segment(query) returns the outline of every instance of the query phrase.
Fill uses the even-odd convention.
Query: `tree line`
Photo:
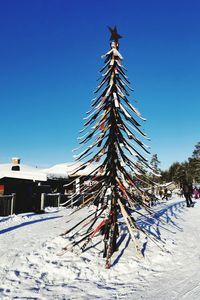
[[[159,168],[160,162],[158,159],[157,154],[152,155],[151,164],[156,170],[160,171],[161,177],[157,179],[157,183],[169,182],[173,181],[181,186],[185,182],[189,183],[194,184],[200,183],[200,142],[198,142],[195,146],[192,155],[186,161],[182,162],[174,162],[167,170],[163,171],[162,172]],[[155,180],[157,178],[151,178]]]

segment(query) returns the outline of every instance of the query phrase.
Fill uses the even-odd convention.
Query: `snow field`
[[[0,217],[0,299],[35,299],[39,300],[48,299],[150,299],[200,299],[200,276],[199,272],[200,260],[200,222],[199,213],[200,205],[197,200],[194,208],[186,208],[184,198],[174,199],[159,204],[155,207],[156,213],[156,219],[149,219],[139,218],[138,223],[154,235],[162,239],[158,247],[151,241],[141,235],[140,244],[145,256],[142,260],[135,257],[134,247],[127,232],[126,226],[122,223],[120,227],[122,236],[119,242],[119,251],[113,254],[111,270],[105,270],[105,261],[102,257],[103,244],[100,237],[96,237],[88,246],[88,251],[81,253],[77,246],[74,252],[66,251],[63,255],[59,255],[62,251],[62,247],[69,243],[68,238],[59,236],[63,232],[68,229],[88,211],[87,207],[76,214],[69,216],[69,210],[63,209],[48,209],[45,214],[37,215],[32,213],[22,214],[10,217]],[[161,223],[162,219],[168,224]]]

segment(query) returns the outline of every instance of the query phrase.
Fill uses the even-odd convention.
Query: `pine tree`
[[[160,161],[158,160],[158,156],[159,155],[156,154],[152,155],[152,158],[150,163],[151,165],[154,169],[155,170],[159,172],[160,170],[159,169]]]
[[[195,184],[200,182],[200,142],[198,142],[195,146],[195,148],[192,155],[193,156],[188,159],[189,160],[189,164],[192,180],[193,184],[194,182]]]
[[[80,166],[73,172],[75,173],[86,168],[92,164],[97,162],[97,166],[88,176],[91,180],[95,182],[91,187],[85,187],[81,185],[80,192],[92,195],[80,206],[82,207],[89,203],[97,205],[97,209],[84,236],[78,240],[77,238],[71,245],[74,246],[82,244],[81,249],[85,250],[87,245],[99,230],[104,236],[104,250],[103,255],[106,259],[106,268],[110,267],[112,254],[117,250],[117,239],[120,233],[118,226],[118,215],[122,215],[138,252],[138,245],[135,237],[139,231],[143,230],[136,222],[136,217],[131,212],[139,213],[135,207],[139,205],[143,207],[150,213],[152,212],[144,200],[148,198],[142,187],[143,183],[149,183],[145,169],[150,169],[153,173],[153,168],[149,165],[145,153],[150,154],[148,147],[138,136],[139,135],[143,139],[148,139],[145,133],[141,130],[141,126],[138,120],[145,120],[134,106],[128,101],[129,91],[132,91],[129,80],[125,73],[126,70],[122,64],[123,58],[119,51],[119,39],[122,38],[118,33],[115,25],[113,29],[109,27],[111,35],[110,40],[110,50],[102,57],[105,58],[104,65],[100,72],[103,78],[97,88],[95,94],[101,93],[96,98],[92,100],[91,109],[87,114],[86,121],[84,125],[84,129],[79,132],[83,133],[86,129],[88,132],[79,138],[81,146],[85,146],[85,150],[76,157],[76,161],[81,162]],[[66,233],[71,232],[87,219],[87,217],[65,232]],[[100,216],[104,216],[103,221],[99,221]],[[98,222],[96,229],[93,225]]]
[[[200,142],[198,142],[195,146],[195,148],[192,155],[192,158],[196,158],[200,159]]]
[[[150,164],[154,170],[158,173],[162,172],[161,171],[159,167],[160,163],[159,158],[158,160],[158,156],[157,154],[153,154],[151,159]],[[153,183],[155,181],[157,181],[156,178],[155,174],[154,176],[153,174],[152,179]]]

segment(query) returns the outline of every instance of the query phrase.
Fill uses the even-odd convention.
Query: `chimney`
[[[20,171],[20,158],[14,157],[11,159],[12,166],[11,170],[14,171]]]

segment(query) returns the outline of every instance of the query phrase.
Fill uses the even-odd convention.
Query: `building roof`
[[[38,168],[22,164],[19,164],[20,170],[14,171],[12,169],[13,165],[12,163],[9,163],[5,164],[0,164],[0,179],[5,178],[14,178],[31,180],[36,181],[46,181],[49,179],[66,179],[70,177],[81,176],[86,176],[90,174],[91,172],[97,168],[97,165],[90,164],[84,169],[77,172],[75,171],[82,165],[79,163],[67,163],[57,164],[49,168]]]
[[[47,181],[47,173],[46,175],[43,171],[42,173],[42,169],[36,168],[31,166],[20,164],[20,170],[18,171],[13,171],[12,168],[13,164],[11,163],[7,163],[9,164],[0,164],[0,179],[5,178],[11,178],[24,179],[36,181]]]
[[[43,169],[43,172],[47,173],[48,178],[51,174],[54,176],[57,174],[59,177],[66,176],[70,177],[81,176],[86,176],[90,174],[91,172],[97,168],[97,165],[91,164],[90,164],[84,169],[76,172],[76,170],[78,170],[81,165],[80,163],[64,163],[60,164],[57,164],[47,169]]]

